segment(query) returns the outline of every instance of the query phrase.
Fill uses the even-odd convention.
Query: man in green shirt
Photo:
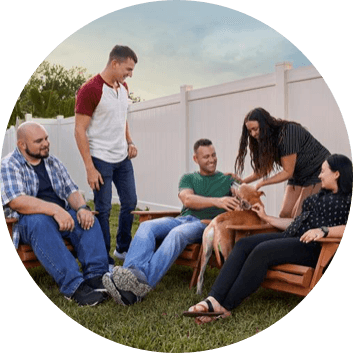
[[[231,176],[216,171],[217,159],[215,149],[210,140],[202,139],[196,142],[194,146],[194,160],[199,166],[199,171],[182,175],[179,185],[179,197],[183,204],[181,215],[175,218],[167,217],[143,222],[139,227],[131,244],[122,267],[115,267],[112,273],[108,273],[103,276],[103,283],[108,291],[117,303],[124,305],[131,305],[138,301],[154,288],[188,244],[200,242],[206,225],[201,223],[201,219],[211,219],[223,212],[232,210],[236,208],[237,202],[231,195],[231,186],[234,181]],[[156,251],[156,242],[162,242]]]

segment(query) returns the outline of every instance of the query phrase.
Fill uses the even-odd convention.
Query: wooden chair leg
[[[202,244],[201,246],[197,260],[197,264],[195,268],[194,266],[193,273],[189,286],[189,289],[192,289],[192,287],[196,286],[197,282],[198,276],[200,272],[201,258],[203,249]]]

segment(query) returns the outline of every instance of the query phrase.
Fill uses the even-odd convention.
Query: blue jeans
[[[192,216],[183,216],[175,218],[167,217],[143,222],[139,227],[133,239],[129,250],[125,259],[123,267],[129,269],[140,280],[147,283],[152,287],[155,287],[188,244],[190,244],[202,241],[203,232],[206,226],[199,219]],[[162,242],[156,251],[156,243]]]
[[[111,242],[109,220],[111,208],[112,194],[112,182],[115,186],[120,200],[121,207],[119,217],[119,225],[116,237],[116,250],[121,253],[128,251],[131,241],[131,229],[133,221],[133,216],[131,212],[136,209],[137,199],[133,167],[131,161],[127,157],[124,161],[117,163],[109,163],[94,157],[91,157],[96,168],[102,176],[104,182],[99,191],[94,190],[94,196],[95,210],[100,213],[97,216],[102,229],[108,257],[110,265],[115,263],[109,254]]]
[[[75,222],[75,229],[71,232],[67,231],[61,232],[57,223],[53,217],[42,214],[22,215],[19,221],[20,238],[23,243],[31,245],[34,252],[39,261],[59,286],[60,292],[67,296],[72,296],[81,283],[86,279],[102,275],[108,271],[108,259],[106,253],[102,232],[98,221],[96,220],[93,227],[88,230],[83,230],[78,223],[75,210],[70,209],[69,212]],[[63,241],[63,237],[70,240],[75,250],[82,267],[82,273],[75,258],[66,247]]]

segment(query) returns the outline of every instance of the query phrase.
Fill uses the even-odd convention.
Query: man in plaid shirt
[[[18,218],[18,222],[14,228],[13,240],[16,249],[20,241],[31,246],[37,258],[59,286],[61,292],[69,299],[73,299],[80,305],[94,305],[103,301],[106,297],[102,283],[102,275],[108,271],[108,261],[101,229],[79,191],[77,185],[73,182],[64,166],[56,157],[49,155],[49,141],[47,132],[42,125],[34,122],[26,122],[19,126],[17,133],[17,148],[1,161],[1,195],[5,216]],[[75,258],[65,246],[63,238],[70,240],[77,254],[78,259],[83,267],[81,272]]]

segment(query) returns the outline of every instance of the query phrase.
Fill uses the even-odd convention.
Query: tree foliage
[[[74,116],[75,98],[75,94],[78,89],[89,77],[86,73],[86,68],[74,67],[69,70],[60,65],[51,64],[45,60],[37,69],[25,86],[18,99],[11,115],[8,126],[16,124],[16,117],[23,119],[25,114],[30,113],[33,117],[49,118],[53,118],[59,115],[66,117]]]
[[[44,61],[37,69],[26,84],[19,97],[12,112],[8,125],[8,127],[16,124],[16,118],[24,119],[26,113],[30,113],[33,117],[48,118],[54,118],[60,115],[67,117],[74,116],[75,102],[75,95],[80,86],[90,77],[87,73],[87,69],[79,67],[74,67],[68,70],[62,66],[49,63],[48,61]],[[137,103],[141,101],[141,97],[135,96],[132,91],[129,96],[133,103]]]

